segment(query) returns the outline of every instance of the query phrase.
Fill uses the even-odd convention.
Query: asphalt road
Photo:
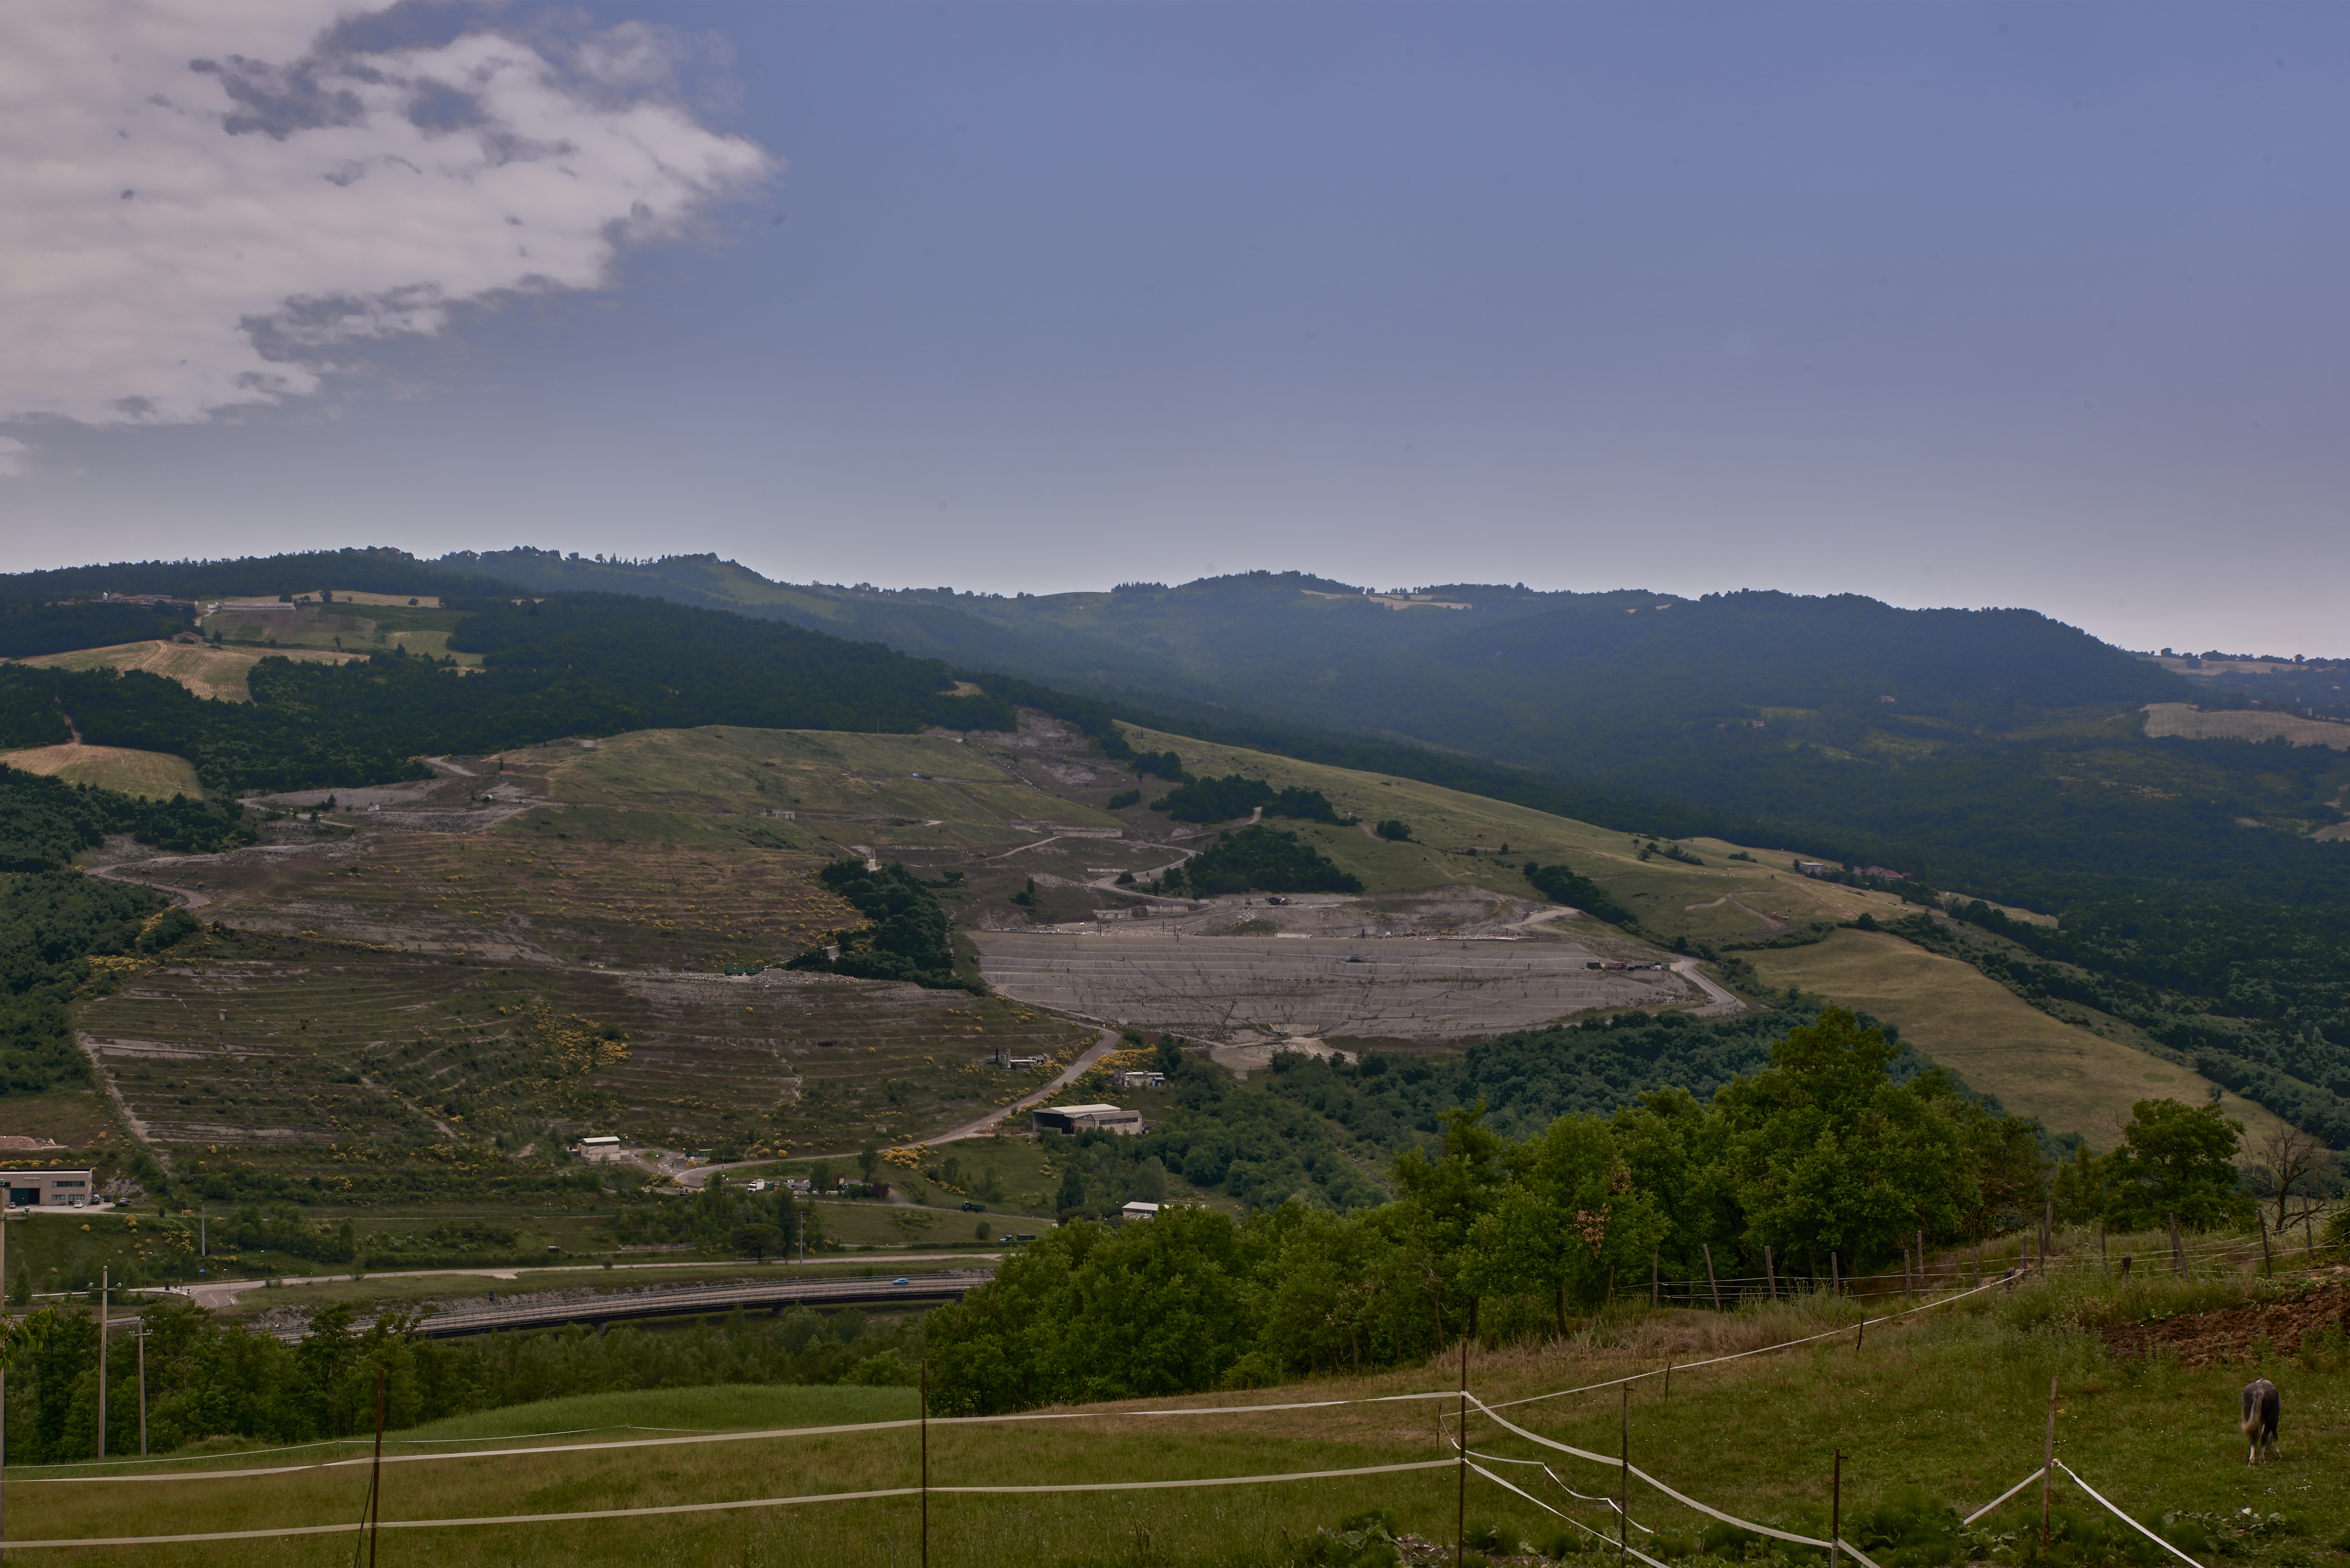
[[[991,1276],[975,1270],[970,1273],[910,1275],[903,1285],[891,1279],[777,1280],[773,1282],[598,1296],[593,1299],[556,1303],[525,1303],[435,1314],[423,1320],[417,1330],[421,1337],[443,1338],[498,1331],[672,1317],[744,1309],[767,1310],[800,1303],[819,1306],[939,1303],[956,1300]]]

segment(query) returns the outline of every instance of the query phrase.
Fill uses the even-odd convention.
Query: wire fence
[[[248,1480],[370,1466],[369,1505],[380,1496],[382,1467],[865,1435],[922,1429],[922,1478],[917,1486],[578,1511],[436,1518],[372,1519],[372,1505],[357,1521],[136,1536],[79,1536],[5,1541],[4,1550],[140,1548],[367,1532],[546,1525],[797,1508],[920,1497],[927,1532],[929,1495],[982,1497],[1255,1487],[1457,1469],[1464,1480],[1470,1473],[1651,1568],[1673,1567],[1631,1543],[1631,1532],[1656,1535],[1628,1511],[1632,1480],[1692,1512],[1753,1534],[1848,1557],[1860,1568],[1878,1566],[1838,1532],[1826,1539],[1785,1530],[1720,1509],[1632,1464],[1627,1451],[1612,1456],[1578,1448],[1531,1429],[1503,1412],[1514,1408],[1629,1385],[1672,1372],[1689,1373],[1788,1350],[1953,1305],[2014,1281],[2004,1274],[1911,1306],[1774,1344],[1510,1400],[1487,1401],[1462,1386],[1329,1399],[1112,1410],[1040,1411],[737,1431],[609,1427],[521,1435],[525,1438],[588,1436],[610,1430],[661,1434],[604,1440],[324,1459],[307,1463],[96,1475],[20,1476],[17,1484],[90,1485]],[[929,1475],[928,1429],[1080,1421],[1163,1421],[1417,1403],[1458,1404],[1453,1428],[1438,1409],[1439,1430],[1451,1457],[1343,1468],[1208,1477],[1133,1479],[1032,1484],[931,1484]],[[1556,1459],[1493,1454],[1471,1448],[1466,1425],[1472,1411],[1501,1432],[1556,1456]],[[1565,1459],[1615,1472],[1620,1495],[1615,1498],[1575,1490],[1555,1468]],[[2052,1453],[2052,1463],[2098,1504],[2187,1563],[2192,1560],[2109,1501]],[[1538,1471],[1561,1501],[1554,1503],[1497,1472],[1510,1465]],[[2045,1465],[1965,1518],[1970,1526],[2047,1474]],[[1613,1539],[1570,1511],[1571,1501],[1603,1507],[1617,1527]],[[512,1438],[388,1440],[398,1442],[518,1442]]]

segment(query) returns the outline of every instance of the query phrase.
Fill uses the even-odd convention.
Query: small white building
[[[1114,1072],[1111,1075],[1112,1086],[1123,1089],[1155,1089],[1163,1087],[1166,1082],[1164,1074],[1154,1070],[1128,1069]]]
[[[1032,1130],[1038,1133],[1052,1131],[1072,1134],[1098,1128],[1122,1135],[1138,1135],[1143,1130],[1140,1113],[1105,1104],[1041,1107],[1032,1111]]]
[[[20,1170],[0,1171],[0,1182],[5,1182],[8,1208],[83,1208],[95,1201],[90,1169],[75,1170]]]
[[[1135,1200],[1125,1204],[1121,1210],[1121,1218],[1127,1220],[1148,1220],[1157,1217],[1161,1206],[1158,1203],[1141,1200]]]

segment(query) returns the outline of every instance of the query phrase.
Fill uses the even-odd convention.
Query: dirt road
[[[1116,1030],[1104,1029],[1097,1042],[1047,1085],[1001,1108],[953,1129],[897,1147],[931,1147],[987,1134],[1006,1119],[1059,1092],[1119,1045],[1121,1037]],[[675,1179],[681,1186],[699,1189],[713,1174],[775,1163],[775,1158],[700,1167],[676,1173]],[[793,1156],[795,1159],[855,1159],[853,1152],[824,1155]]]

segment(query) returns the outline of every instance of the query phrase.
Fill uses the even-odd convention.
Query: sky
[[[1902,605],[2029,605],[2125,646],[2350,656],[2341,607],[2350,531],[2350,8],[2336,5],[815,4],[404,4],[375,11],[305,0],[87,0],[0,11],[0,569],[377,543],[428,554],[525,545],[633,557],[712,550],[780,579],[1042,593],[1272,567],[1384,587],[1497,580],[1545,588],[1860,592]]]

